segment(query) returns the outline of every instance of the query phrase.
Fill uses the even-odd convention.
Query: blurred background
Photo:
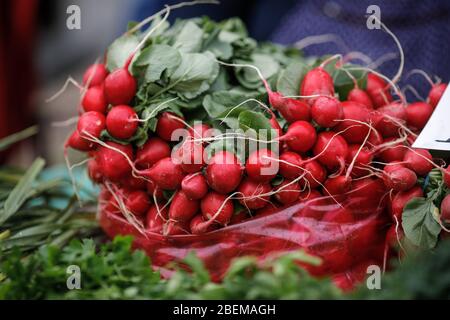
[[[63,85],[69,75],[79,82],[86,67],[102,57],[107,46],[125,30],[128,21],[143,19],[159,10],[166,4],[173,4],[181,1],[140,0],[1,0],[0,5],[0,138],[33,124],[38,124],[41,130],[36,137],[0,155],[0,162],[27,166],[36,155],[44,156],[50,164],[62,163],[64,142],[74,126],[56,126],[57,123],[74,117],[79,103],[79,90],[71,85],[59,98],[46,104],[46,99],[55,94]],[[208,15],[218,20],[238,15],[247,24],[250,35],[259,40],[269,40],[284,44],[310,44],[305,50],[306,54],[348,53],[354,52],[367,63],[383,57],[387,58],[380,66],[380,70],[391,78],[399,66],[398,51],[392,38],[380,30],[369,30],[366,26],[366,10],[369,5],[375,4],[380,7],[382,20],[400,38],[406,57],[405,73],[415,68],[422,69],[430,75],[439,77],[447,83],[450,76],[450,60],[447,56],[450,46],[450,1],[382,0],[369,1],[363,0],[308,1],[300,0],[222,0],[220,5],[200,5],[179,9],[171,13],[171,20],[202,15]],[[68,7],[75,4],[81,9],[81,30],[69,30],[66,24]],[[407,80],[425,97],[430,85],[422,78],[415,76]],[[329,42],[314,45],[315,38],[306,38],[325,34]]]

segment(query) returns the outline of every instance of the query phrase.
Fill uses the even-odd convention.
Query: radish
[[[433,85],[429,93],[427,101],[431,105],[433,109],[437,106],[445,91],[447,87],[447,84],[441,83],[439,84]]]
[[[281,184],[276,187],[275,192],[275,199],[279,202],[284,205],[288,205],[293,203],[298,200],[299,197],[301,192],[299,183],[297,182],[293,182],[293,180],[289,180],[285,179]]]
[[[381,160],[387,163],[399,161],[403,161],[403,159],[407,150],[402,144],[401,141],[390,146],[385,149],[381,149],[377,155]],[[387,138],[384,143],[388,143],[396,140],[396,138]]]
[[[205,161],[204,148],[202,142],[196,142],[190,139],[186,139],[181,145],[178,149],[176,149],[173,155],[173,160],[181,165],[182,169],[187,173],[193,173],[201,171],[205,165]]]
[[[131,145],[124,145],[113,142],[106,142],[106,145],[115,149],[114,150],[105,146],[99,146],[96,154],[97,160],[104,177],[108,179],[113,181],[117,181],[129,175],[132,169],[128,161],[123,154],[119,153],[117,150],[122,151],[132,162],[134,158],[133,149]]]
[[[329,73],[321,67],[317,67],[307,72],[301,83],[300,92],[302,96],[322,95],[331,97],[334,96],[334,87],[333,80]],[[315,101],[316,98],[310,98],[309,101],[310,104]]]
[[[104,90],[103,86],[95,86],[88,89],[85,93],[82,99],[81,104],[85,112],[96,111],[105,114],[107,110],[108,104],[104,94]]]
[[[446,167],[448,168],[442,170],[443,178],[444,181],[446,186],[448,187],[446,188],[450,188],[450,166]]]
[[[247,160],[245,167],[246,172],[249,178],[254,181],[263,183],[268,182],[274,178],[278,172],[279,168],[278,162],[275,155],[271,151],[267,149],[261,149],[255,151],[251,153]]]
[[[66,143],[65,147],[70,147],[76,150],[83,151],[85,152],[93,150],[95,147],[95,143],[87,140],[81,137],[78,130],[75,130],[68,139]]]
[[[169,156],[160,160],[154,164],[151,168],[146,170],[142,172],[142,175],[152,180],[159,187],[164,190],[175,190],[179,188],[183,179],[185,175],[180,165],[173,162]]]
[[[169,220],[168,222],[164,224],[162,234],[167,237],[170,236],[175,236],[184,235],[188,234],[189,224],[185,222],[181,222],[171,221]]]
[[[384,106],[388,104],[392,101],[392,96],[389,91],[388,84],[381,78],[373,73],[369,73],[367,78],[367,82],[366,91],[372,100],[373,104],[376,109]]]
[[[284,178],[290,179],[294,179],[300,176],[303,172],[302,168],[300,167],[302,163],[303,160],[302,160],[301,156],[294,152],[286,151],[288,152],[285,152],[280,155],[279,172]]]
[[[369,123],[370,117],[370,113],[368,109],[362,105],[355,102],[346,101],[341,103],[343,110],[343,117],[344,121],[339,122],[339,123],[335,130],[338,131],[343,131],[342,135],[348,143],[356,143],[360,144],[363,143],[369,131],[369,126],[361,123]]]
[[[314,146],[317,137],[315,128],[308,122],[304,121],[296,121],[290,125],[285,135],[280,138],[280,141],[285,141],[289,148],[294,151],[299,153],[308,151]]]
[[[108,74],[108,72],[104,64],[94,64],[90,66],[89,66],[83,76],[83,84],[86,85],[89,83],[89,88],[100,85],[103,83]]]
[[[169,219],[176,221],[188,221],[192,219],[198,211],[200,204],[198,200],[193,200],[189,199],[185,193],[181,190],[176,192],[174,196],[170,205],[169,212]]]
[[[272,107],[276,109],[287,122],[290,123],[297,121],[311,121],[311,114],[310,107],[307,103],[302,101],[289,98],[285,98],[278,93],[269,94],[269,100]],[[273,96],[276,95],[276,98]]]
[[[243,210],[239,212],[234,214],[233,215],[231,219],[229,224],[232,225],[238,224],[246,220],[250,217],[247,211],[245,210]]]
[[[90,158],[87,165],[88,174],[91,180],[97,183],[102,183],[103,181],[103,175],[100,169],[100,167],[98,163],[95,158]]]
[[[399,128],[406,123],[407,115],[406,108],[401,104],[396,102],[387,105],[376,110],[373,117],[374,123],[374,127],[380,132],[383,137],[390,137],[399,135]]]
[[[351,210],[352,208],[354,214],[360,215],[362,219],[366,218],[369,215],[373,214],[374,210],[379,209],[383,209],[385,204],[386,194],[386,187],[382,180],[377,178],[364,178],[364,179],[353,180],[351,195],[348,199],[350,199],[348,206]]]
[[[407,191],[402,191],[395,194],[392,200],[391,205],[391,214],[395,217],[400,221],[402,216],[403,210],[407,203],[414,198],[421,197],[423,197],[422,187],[417,186]]]
[[[125,193],[125,205],[131,213],[137,216],[142,216],[149,210],[150,206],[150,201],[148,196],[146,192],[139,190],[135,191]]]
[[[351,211],[346,208],[344,208],[340,207],[340,208],[334,210],[328,211],[323,215],[322,221],[326,222],[342,224],[345,223],[352,223],[356,222]]]
[[[424,176],[428,174],[433,168],[432,157],[429,151],[424,149],[411,149],[406,151],[403,161],[405,162],[405,166],[412,170],[420,176]]]
[[[393,189],[395,191],[406,191],[410,189],[416,185],[417,181],[417,177],[415,173],[411,170],[407,168],[402,167],[398,167],[394,170],[392,169],[384,170],[383,175],[383,179],[385,184],[389,189]]]
[[[441,201],[440,214],[441,220],[445,222],[446,223],[450,222],[450,195],[448,195]]]
[[[419,130],[423,129],[431,116],[434,110],[432,106],[427,103],[423,102],[415,102],[407,106],[406,111],[406,117],[408,125],[413,128]]]
[[[129,105],[136,93],[137,87],[136,81],[133,77],[128,70],[128,65],[124,68],[120,68],[116,70],[111,73],[105,78],[104,85],[104,89],[105,95],[107,102],[113,105]]]
[[[163,220],[168,218],[168,215],[167,208],[161,208],[158,212],[158,207],[155,205],[151,205],[151,206],[147,213],[146,218],[146,230],[149,232],[155,233],[162,234],[165,222],[165,220]]]
[[[121,182],[120,182],[123,187],[123,188],[131,190],[146,190],[147,186],[147,182],[145,179],[141,178],[135,177],[131,174],[129,176],[121,180]]]
[[[373,159],[373,154],[368,148],[364,147],[360,150],[361,145],[354,144],[349,146],[349,150],[348,155],[346,161],[349,165],[356,156],[356,158],[353,169],[352,168],[351,175],[354,177],[361,177],[367,174],[369,174],[370,170],[369,166]]]
[[[261,209],[266,206],[269,202],[270,195],[267,195],[272,189],[269,183],[261,183],[255,182],[249,179],[244,179],[238,187],[237,191],[240,195],[239,202],[247,208],[251,210]]]
[[[198,200],[203,198],[207,194],[208,190],[208,186],[205,177],[201,174],[196,173],[194,174],[190,174],[183,178],[181,185],[181,188],[188,198],[192,200]]]
[[[197,123],[192,126],[192,127],[188,129],[188,136],[194,139],[204,139],[213,136],[214,130],[215,129],[211,129],[209,125],[202,123]]]
[[[101,133],[106,127],[106,123],[105,116],[101,113],[94,111],[83,113],[78,120],[77,129],[83,139],[90,141],[89,139],[98,138],[100,137]]]
[[[371,147],[375,147],[383,143],[383,138],[380,133],[376,129],[372,128],[371,133],[370,131],[369,137],[367,141],[368,143]]]
[[[157,137],[153,137],[148,139],[146,143],[141,147],[137,150],[136,157],[136,166],[143,169],[147,169],[154,165],[158,161],[171,155],[171,150],[169,145],[163,140]]]
[[[234,210],[234,206],[232,200],[228,199],[227,196],[216,192],[209,192],[201,201],[201,211],[204,218],[208,220],[209,223],[213,222],[217,223],[222,226],[224,226],[228,224],[233,214]]]
[[[313,149],[314,154],[317,158],[319,162],[331,169],[338,167],[343,168],[346,159],[348,154],[348,147],[347,143],[344,138],[331,132],[323,132],[318,135],[317,141]]]
[[[338,125],[338,120],[342,120],[344,115],[342,106],[340,102],[336,98],[332,97],[320,97],[316,99],[311,108],[312,119],[321,127],[330,128]]]
[[[134,109],[129,106],[123,105],[119,105],[112,108],[107,115],[106,120],[106,126],[108,131],[114,138],[119,139],[128,139],[132,137],[136,132],[138,127],[138,117]]]
[[[331,196],[335,196],[342,195],[350,191],[352,186],[352,181],[351,177],[344,176],[339,176],[333,177],[327,179],[324,184],[324,194],[327,194]]]
[[[213,156],[209,161],[206,171],[206,178],[208,183],[211,188],[219,193],[226,194],[231,192],[236,189],[241,181],[243,169],[241,164],[237,157],[233,153],[226,151],[220,151]]]
[[[152,198],[156,198],[158,200],[162,200],[165,198],[164,195],[163,190],[151,180],[147,180],[146,188],[148,193],[149,193]]]
[[[179,120],[184,120],[184,119],[172,113],[168,112],[164,112],[159,116],[156,128],[156,132],[158,136],[162,139],[166,141],[172,141],[172,134],[178,129],[185,129],[185,124]]]
[[[359,88],[353,88],[349,93],[347,97],[347,101],[352,101],[360,104],[364,106],[369,109],[373,109],[374,108],[373,103],[370,97],[367,92]]]
[[[218,225],[213,223],[208,223],[208,221],[206,221],[202,215],[197,215],[191,220],[190,225],[190,230],[192,234],[197,235],[205,234],[206,233],[211,232],[217,229]]]
[[[327,172],[325,168],[318,162],[314,160],[305,160],[307,161],[303,165],[305,172],[305,179],[311,189],[314,189],[324,182],[327,176]]]

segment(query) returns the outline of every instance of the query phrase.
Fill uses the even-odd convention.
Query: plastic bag
[[[389,218],[386,212],[385,187],[380,179],[364,179],[355,184],[355,188],[342,199],[324,197],[278,209],[274,212],[263,216],[257,216],[238,224],[229,226],[203,235],[190,235],[168,236],[147,232],[143,234],[119,214],[109,211],[104,201],[100,201],[99,221],[104,231],[111,237],[118,235],[134,235],[134,247],[143,249],[151,259],[153,265],[161,270],[164,276],[170,271],[164,268],[169,262],[180,261],[191,251],[195,251],[197,255],[204,263],[214,281],[220,281],[225,274],[233,258],[248,255],[258,256],[261,260],[269,255],[301,249],[310,254],[320,257],[323,261],[320,266],[305,266],[311,274],[319,276],[328,275],[339,275],[343,276],[352,274],[352,268],[367,261],[382,262],[386,232],[389,225]],[[346,284],[351,283],[361,279],[348,278]],[[347,222],[339,222],[344,216]]]

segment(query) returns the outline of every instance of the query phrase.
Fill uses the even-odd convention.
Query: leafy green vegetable
[[[306,74],[309,69],[303,62],[295,61],[288,65],[280,74],[277,83],[276,87],[278,92],[279,92],[285,96],[295,96],[299,95],[301,82],[303,78]]]
[[[169,74],[172,74],[181,63],[181,55],[178,50],[170,46],[163,44],[153,45],[149,47],[142,51],[134,62],[133,65],[134,70],[139,69],[138,67],[146,67],[146,70],[144,78],[146,82],[152,82],[156,81],[160,79],[162,74],[166,69]],[[135,74],[137,73],[135,70]]]
[[[109,48],[107,52],[107,66],[108,70],[113,71],[119,68],[123,67],[126,61],[130,55],[135,49],[138,46],[139,42],[138,38],[134,35],[125,35],[120,37],[113,42]]]
[[[176,38],[175,40],[174,47],[178,49],[182,52],[191,53],[199,52],[202,45],[203,33],[202,29],[197,26],[193,21],[187,21]]]

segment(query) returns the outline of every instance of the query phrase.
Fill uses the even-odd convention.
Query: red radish
[[[233,214],[233,215],[230,221],[230,225],[233,225],[238,224],[248,219],[249,217],[249,215],[247,211],[245,210],[243,210],[238,213]]]
[[[189,224],[182,222],[171,221],[169,220],[168,222],[164,224],[162,234],[167,237],[168,236],[175,236],[184,235],[188,234],[189,230]]]
[[[383,138],[379,132],[375,129],[373,128],[370,133],[367,141],[371,147],[375,147],[383,143]]]
[[[287,151],[287,152],[282,153],[279,158],[280,159],[279,168],[279,173],[285,178],[290,179],[294,179],[300,176],[303,172],[302,167],[301,169],[302,161],[303,161],[300,155],[294,152]]]
[[[343,137],[332,132],[323,132],[318,135],[317,141],[313,149],[314,156],[318,156],[318,161],[326,166],[331,169],[333,168],[340,167],[342,168],[345,163],[348,153],[348,147],[347,143]]]
[[[83,76],[83,85],[87,85],[89,81],[89,87],[92,87],[100,85],[103,83],[108,74],[108,72],[104,64],[94,64],[90,66],[89,66]]]
[[[339,124],[338,120],[342,120],[344,115],[342,106],[340,102],[336,98],[332,97],[320,97],[316,99],[311,108],[311,112],[312,118],[318,125],[322,127],[329,128],[333,127]]]
[[[214,130],[210,128],[210,126],[206,124],[202,123],[198,123],[191,126],[193,127],[188,129],[188,135],[193,138],[196,139],[200,139],[209,138],[209,137],[213,136]]]
[[[276,204],[272,204],[260,209],[255,211],[254,215],[258,218],[263,217],[265,217],[273,214],[279,212],[280,208],[280,205]]]
[[[368,109],[362,105],[355,102],[345,101],[347,102],[342,102],[343,111],[344,115],[343,117],[344,121],[340,121],[338,125],[335,130],[338,131],[343,131],[342,136],[350,143],[363,143],[366,137],[369,132],[369,126],[361,123],[362,122],[368,124],[370,119],[370,113]]]
[[[449,187],[450,189],[450,166],[446,167],[448,168],[442,170],[443,178],[444,181],[448,189]]]
[[[192,219],[198,211],[200,204],[198,200],[193,200],[189,199],[185,193],[181,190],[176,192],[174,196],[170,205],[169,212],[169,219],[176,221],[188,221]]]
[[[125,196],[125,205],[131,213],[137,216],[142,216],[149,210],[150,206],[150,201],[148,196],[146,192],[138,190],[137,191],[127,192]]]
[[[404,231],[400,228],[397,229],[395,225],[391,225],[388,230],[386,234],[386,243],[390,245],[388,246],[395,247],[396,247],[399,241],[399,239],[402,239],[404,235],[403,232]],[[398,232],[398,236],[397,234]]]
[[[164,220],[168,218],[168,215],[167,208],[164,208],[160,207],[160,211],[158,213],[158,209],[156,205],[151,205],[151,206],[147,213],[146,218],[146,230],[149,232],[155,233],[162,234],[165,222],[166,221]]]
[[[339,176],[333,177],[327,179],[324,184],[324,194],[329,194],[327,195],[335,196],[342,195],[350,191],[352,186],[352,181],[351,177],[344,176]]]
[[[211,232],[217,229],[218,225],[213,223],[208,223],[208,221],[206,221],[202,215],[197,215],[191,220],[190,225],[190,230],[192,234],[197,235],[205,234],[206,233]]]
[[[101,113],[95,111],[91,111],[85,113],[81,115],[78,121],[77,127],[78,133],[79,131],[81,137],[87,139],[85,140],[91,141],[88,139],[99,138],[101,133],[106,127],[106,123],[105,116]]]
[[[281,137],[280,141],[285,141],[289,148],[294,151],[300,153],[309,151],[314,145],[317,137],[315,128],[308,122],[304,121],[296,121],[290,125],[285,135]]]
[[[433,112],[433,107],[427,103],[423,102],[415,102],[407,106],[406,111],[406,117],[408,125],[409,126],[419,130],[423,129],[431,116]]]
[[[398,142],[398,143],[388,147],[379,153],[378,156],[381,160],[387,163],[393,162],[402,161],[407,150],[402,144],[402,143]],[[395,138],[386,138],[385,143],[391,142],[397,139]]]
[[[137,84],[134,78],[126,68],[119,68],[111,73],[105,78],[104,85],[104,90],[107,102],[113,105],[129,105],[136,93],[137,88]]]
[[[164,195],[163,190],[152,181],[153,180],[148,180],[146,186],[148,194],[150,195],[152,199],[155,198],[158,200],[160,200],[164,199]]]
[[[124,105],[120,105],[112,108],[107,115],[106,120],[106,126],[108,131],[114,138],[119,139],[128,139],[132,137],[136,132],[138,127],[138,117],[134,109],[129,106]]]
[[[292,182],[292,180],[287,180],[286,178],[281,184],[276,187],[275,192],[276,190],[275,199],[282,204],[286,205],[291,204],[298,200],[299,197],[301,192],[300,190],[300,186],[298,182]]]
[[[66,147],[70,147],[77,150],[86,152],[89,151],[93,150],[95,147],[95,143],[87,140],[81,137],[78,131],[79,130],[75,130],[68,139],[66,143]]]
[[[194,200],[198,200],[203,198],[207,194],[208,190],[208,186],[205,178],[202,174],[198,174],[194,173],[188,175],[183,179],[181,184],[181,188],[188,198]]]
[[[353,88],[349,93],[346,100],[356,102],[364,106],[369,109],[373,109],[373,103],[370,97],[367,92],[359,88]]]
[[[204,218],[208,220],[208,223],[212,221],[220,225],[224,226],[228,224],[233,214],[234,210],[234,206],[232,200],[226,198],[229,196],[214,192],[209,192],[201,201],[201,211]]]
[[[261,149],[255,151],[251,153],[246,162],[245,169],[247,174],[250,179],[256,182],[268,182],[274,178],[278,172],[279,168],[278,160],[276,160],[277,156],[273,154],[270,150],[266,149]]]
[[[88,89],[82,99],[81,103],[83,108],[85,112],[94,111],[99,112],[105,114],[107,110],[108,104],[104,94],[104,90],[103,86],[95,86]]]
[[[398,167],[398,168],[394,170],[390,169],[384,171],[383,175],[383,179],[386,185],[389,189],[393,189],[395,191],[406,191],[410,189],[416,185],[417,181],[417,177],[415,173],[411,170],[407,168],[402,167]]]
[[[274,93],[271,95],[269,94],[270,103],[281,115],[289,123],[297,121],[311,121],[311,116],[310,107],[307,103],[302,101],[289,98],[284,98],[278,93]],[[277,99],[273,99],[273,95],[278,94]]]
[[[153,137],[148,139],[146,143],[141,147],[137,150],[136,157],[136,166],[143,169],[147,169],[154,165],[158,161],[171,155],[171,150],[169,145],[163,140],[157,137]]]
[[[180,164],[183,170],[187,173],[195,173],[201,171],[205,164],[205,157],[203,144],[190,139],[186,139],[182,144],[175,152],[173,156],[173,160]]]
[[[450,222],[450,195],[448,195],[442,200],[440,210],[441,220],[447,223]]]
[[[433,86],[430,91],[428,97],[428,103],[434,108],[437,106],[445,91],[447,87],[447,84],[441,83]]]
[[[341,224],[344,223],[354,223],[355,221],[353,215],[350,210],[349,210],[345,208],[341,207],[339,208],[334,210],[328,211],[323,215],[322,221]]]
[[[352,168],[351,175],[354,177],[360,177],[369,174],[370,170],[369,166],[373,159],[373,154],[368,148],[364,147],[360,150],[360,145],[354,144],[349,146],[349,150],[348,155],[346,160],[347,164],[350,164],[356,156],[356,158],[353,169]]]
[[[318,162],[314,160],[306,162],[303,166],[305,171],[305,180],[308,182],[311,189],[317,188],[318,186],[324,182],[327,176],[327,172],[325,168]]]
[[[233,153],[226,151],[220,151],[213,156],[210,160],[206,170],[206,178],[208,183],[211,188],[219,193],[226,194],[231,192],[237,188],[241,180],[242,176],[243,169],[241,164],[239,160]]]
[[[421,188],[418,186],[406,191],[402,191],[395,194],[392,200],[391,205],[391,212],[393,216],[397,218],[400,223],[403,211],[403,210],[407,203],[414,198],[421,197],[423,197],[423,193]]]
[[[131,190],[146,190],[147,186],[147,182],[145,179],[141,178],[135,177],[131,174],[129,176],[123,179],[122,178],[121,184],[123,187],[123,188]]]
[[[270,195],[265,195],[272,190],[270,184],[266,183],[261,183],[255,182],[249,179],[244,179],[241,183],[238,188],[239,196],[240,197],[239,202],[247,208],[251,210],[261,209],[266,206],[269,202]]]
[[[303,79],[301,85],[300,91],[302,96],[322,95],[327,96],[334,96],[334,87],[333,80],[329,73],[321,67],[316,67],[308,72]],[[311,103],[316,99],[314,98],[307,99]]]
[[[172,141],[172,136],[174,132],[178,129],[184,129],[185,127],[184,123],[179,120],[184,120],[183,118],[169,112],[163,112],[158,119],[156,130],[157,135],[162,139],[166,141]]]
[[[129,175],[132,169],[126,157],[122,154],[123,152],[132,162],[134,160],[133,149],[131,145],[124,145],[113,142],[106,142],[107,146],[117,149],[116,151],[112,149],[104,146],[99,146],[97,153],[97,160],[104,176],[106,178],[113,181],[117,181]],[[117,152],[119,149],[122,153]]]
[[[300,197],[301,201],[308,202],[310,202],[316,199],[321,198],[324,196],[317,190],[312,190],[308,191],[304,190],[300,195]]]
[[[350,202],[349,206],[353,211],[353,213],[361,216],[361,218],[365,218],[369,215],[373,214],[374,208],[384,208],[385,202],[379,199],[387,199],[386,192],[386,187],[381,179],[375,178],[363,178],[365,179],[354,180],[352,186],[351,197],[352,201]]]
[[[370,97],[374,105],[374,108],[379,108],[384,106],[388,104],[392,101],[392,95],[390,94],[388,85],[382,78],[372,73],[368,74],[366,91]]]
[[[399,132],[400,126],[406,124],[407,115],[406,108],[402,104],[398,103],[392,103],[376,110],[375,113],[379,118],[374,121],[374,127],[381,133],[383,137],[387,137],[398,136]]]
[[[406,151],[403,161],[405,162],[405,166],[412,170],[419,175],[423,176],[428,174],[433,168],[432,160],[432,156],[428,150],[422,149],[412,149]]]
[[[392,172],[406,167],[404,165],[403,163],[398,161],[394,161],[386,164],[383,170],[387,173],[391,173]]]
[[[91,180],[97,183],[99,183],[103,182],[103,175],[100,169],[101,169],[98,163],[95,158],[90,158],[87,165],[88,174]]]
[[[185,175],[181,167],[181,165],[174,163],[170,157],[167,157],[162,159],[157,162],[149,169],[145,170],[142,174],[147,177],[151,179],[157,186],[164,190],[175,190],[179,188],[183,179]]]

